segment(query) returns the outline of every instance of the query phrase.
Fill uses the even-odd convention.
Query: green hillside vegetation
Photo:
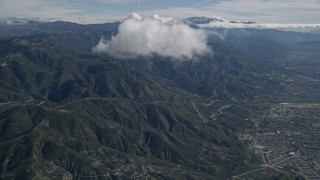
[[[255,36],[249,38],[246,45],[239,49],[239,43],[243,38],[223,41],[210,41],[209,45],[214,50],[213,54],[191,60],[179,61],[157,56],[122,60],[103,54],[92,54],[92,47],[97,44],[101,36],[110,37],[115,31],[117,24],[84,26],[60,22],[28,25],[22,28],[8,27],[1,30],[8,36],[3,36],[0,43],[0,177],[7,179],[191,179],[227,179],[246,170],[259,166],[261,160],[238,139],[238,134],[255,125],[252,119],[257,117],[247,102],[267,99],[275,94],[283,91],[282,85],[266,77],[267,63],[270,59],[282,57],[286,52],[285,45],[268,41],[268,49],[264,50],[259,43],[255,43]],[[38,31],[31,31],[28,26],[38,27]],[[260,53],[264,62],[259,62],[257,57]],[[246,52],[253,48],[251,53]]]

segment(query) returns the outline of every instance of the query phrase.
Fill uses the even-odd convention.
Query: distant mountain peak
[[[187,24],[195,24],[193,25],[202,24],[208,24],[212,22],[225,22],[224,20],[220,18],[210,17],[190,17],[185,19],[184,18],[184,22]]]
[[[252,21],[231,21],[228,23],[239,24],[258,24],[256,22]]]
[[[239,24],[243,24],[248,25],[257,24],[256,22],[252,21],[234,21],[236,20],[228,21],[221,18],[213,17],[190,17],[183,20],[186,24],[195,25],[204,25],[214,23],[222,23]]]

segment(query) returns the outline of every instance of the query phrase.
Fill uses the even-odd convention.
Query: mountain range
[[[286,56],[294,43],[302,41],[315,42],[319,36],[311,33],[286,32],[275,30],[243,30],[209,29],[209,45],[215,52],[195,60],[175,60],[159,56],[120,59],[104,54],[94,54],[91,48],[96,45],[102,37],[110,38],[117,30],[119,23],[109,23],[97,25],[82,25],[65,22],[29,22],[17,25],[1,26],[0,33],[0,176],[5,179],[196,179],[229,179],[235,175],[259,165],[261,161],[237,136],[247,128],[254,126],[254,122],[246,120],[256,116],[246,104],[257,99],[264,101],[275,94],[283,92],[282,84],[265,76],[273,71],[272,67],[276,60]],[[190,18],[185,21],[195,25],[221,20],[212,18]]]

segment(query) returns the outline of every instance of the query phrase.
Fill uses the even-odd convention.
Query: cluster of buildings
[[[242,134],[238,137],[244,142],[247,142],[256,153],[260,155],[265,166],[270,166],[273,170],[276,169],[280,173],[284,171],[300,175],[306,179],[319,180],[320,178],[320,108],[313,108],[309,105],[305,107],[301,104],[297,105],[293,104],[282,104],[278,107],[274,108],[264,118],[254,121],[257,127],[246,134]]]

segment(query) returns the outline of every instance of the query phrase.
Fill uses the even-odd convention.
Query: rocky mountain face
[[[199,24],[197,25],[202,24],[208,24],[212,22],[224,22],[224,20],[218,18],[202,17],[192,17],[184,19],[184,22],[187,24],[195,25]]]

